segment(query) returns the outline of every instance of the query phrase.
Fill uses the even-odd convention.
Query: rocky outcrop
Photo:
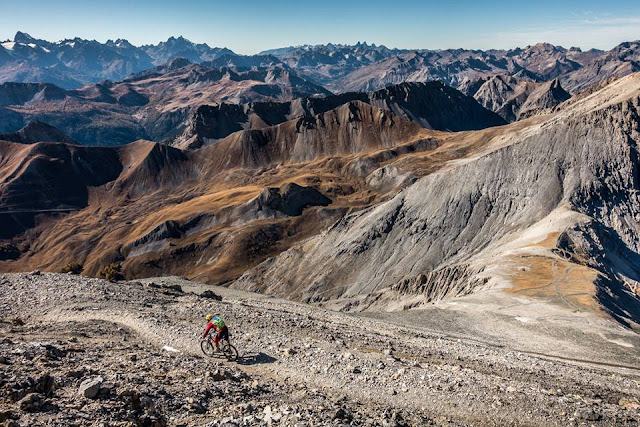
[[[459,91],[468,96],[474,96],[478,89],[488,80],[483,78],[472,79],[465,77],[457,88]]]
[[[569,99],[571,95],[563,89],[558,79],[543,83],[533,90],[519,109],[517,118],[520,119],[551,112],[556,106]]]
[[[482,105],[486,108],[493,111],[498,111],[514,94],[514,87],[517,83],[516,79],[506,76],[496,76],[489,79],[478,88],[473,97]]]
[[[268,188],[264,190],[253,200],[246,205],[260,211],[275,211],[280,212],[288,216],[296,216],[301,214],[303,209],[309,206],[328,206],[332,201],[313,188],[307,187],[302,187],[294,183],[289,183],[280,188]]]
[[[570,98],[570,94],[563,89],[558,78],[541,84],[527,78],[522,80],[512,76],[495,76],[484,83],[473,96],[485,107],[495,112],[507,121],[511,122],[533,116],[549,113],[558,105]]]
[[[481,280],[474,278],[479,272],[470,271],[466,266],[456,266],[452,267],[447,267],[440,270],[429,272],[410,279],[404,279],[394,285],[391,286],[390,290],[397,293],[402,296],[424,295],[426,301],[428,302],[441,300],[448,297],[468,294],[484,284],[487,280]]]
[[[207,105],[198,107],[194,114],[188,120],[184,133],[172,141],[172,145],[180,148],[191,149],[199,148],[212,142],[215,140],[223,138],[234,132],[242,130],[249,119],[243,106],[223,103],[217,106],[211,106]]]

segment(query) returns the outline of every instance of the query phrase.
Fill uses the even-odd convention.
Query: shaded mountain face
[[[71,144],[75,144],[76,142],[63,132],[56,128],[45,123],[35,121],[28,124],[17,132],[11,133],[0,134],[0,140],[20,143],[25,144],[30,144],[40,142],[61,142]]]
[[[539,85],[529,94],[523,105],[518,108],[517,120],[524,118],[551,112],[557,106],[571,97],[570,94],[563,89],[558,79],[555,79]]]
[[[636,150],[640,120],[640,73],[619,80],[543,120],[522,122],[520,129],[509,132],[509,127],[500,128],[499,137],[482,149],[481,154],[462,159],[421,179],[384,203],[346,216],[323,233],[265,262],[242,277],[233,286],[346,309],[397,308],[416,306],[451,295],[462,295],[491,285],[508,286],[523,295],[551,297],[557,292],[576,310],[602,310],[627,326],[637,325],[640,320],[639,280],[640,226],[636,219],[640,211],[640,200],[637,195],[640,159]],[[568,286],[566,291],[539,289],[542,271],[550,271],[552,283],[554,272],[567,271],[557,286]]]
[[[116,153],[108,149],[93,149],[59,143],[55,144],[38,143],[28,145],[5,142],[0,137],[0,152],[2,152],[2,168],[0,190],[0,217],[2,224],[0,228],[0,238],[9,238],[34,226],[37,215],[73,211],[87,207],[89,200],[88,187],[102,185],[116,178],[122,169]]]
[[[225,48],[211,48],[205,44],[195,44],[181,37],[177,38],[172,37],[166,41],[158,44],[139,47],[131,45],[127,40],[119,39],[115,41],[110,40],[105,43],[77,38],[52,42],[34,38],[25,33],[18,32],[13,39],[0,43],[0,82],[47,82],[66,89],[71,89],[102,80],[120,80],[129,75],[169,61],[180,56],[198,62],[213,60],[222,55],[234,55],[231,51]]]
[[[308,117],[331,110],[349,101],[360,101],[390,112],[405,120],[414,122],[427,129],[447,131],[455,131],[481,129],[507,123],[497,115],[483,108],[473,99],[439,82],[407,83],[390,87],[371,93],[348,93],[317,98],[304,98],[285,103],[252,103],[243,105],[223,104],[199,107],[189,121],[184,133],[172,141],[172,145],[184,148],[197,148],[212,143],[234,132],[242,130],[261,129],[297,118]]]
[[[472,98],[440,82],[430,82],[426,83],[405,83],[385,88],[371,94],[370,99],[371,104],[383,109],[387,109],[404,118],[415,122],[428,129],[451,131],[476,130],[506,124],[497,115],[483,108]]]
[[[6,117],[0,124],[0,132],[15,132],[31,121],[42,121],[60,129],[83,145],[120,145],[140,139],[153,139],[159,141],[174,137],[182,132],[187,120],[198,106],[208,103],[266,101],[288,101],[298,97],[329,95],[326,90],[297,76],[293,72],[277,67],[236,72],[227,68],[211,68],[182,59],[177,59],[169,63],[137,74],[121,82],[104,81],[74,90],[65,90],[51,84],[7,83],[0,85],[0,117]]]

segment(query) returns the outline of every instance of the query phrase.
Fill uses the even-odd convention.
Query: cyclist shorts
[[[224,339],[228,340],[229,338],[229,334],[227,326],[225,326],[213,337],[213,341],[215,342],[219,342],[219,341]]]

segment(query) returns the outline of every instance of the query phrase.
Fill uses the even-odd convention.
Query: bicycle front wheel
[[[215,348],[213,344],[210,339],[204,339],[206,340],[202,340],[200,345],[202,350],[205,355],[209,356],[213,356],[215,353]]]
[[[234,362],[238,360],[238,352],[236,348],[232,345],[228,343],[221,348],[225,357],[226,357],[228,361],[234,361]]]

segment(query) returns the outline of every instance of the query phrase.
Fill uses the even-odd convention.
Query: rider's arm
[[[213,326],[213,323],[209,322],[202,336],[203,339],[206,338],[207,335],[210,330]]]

